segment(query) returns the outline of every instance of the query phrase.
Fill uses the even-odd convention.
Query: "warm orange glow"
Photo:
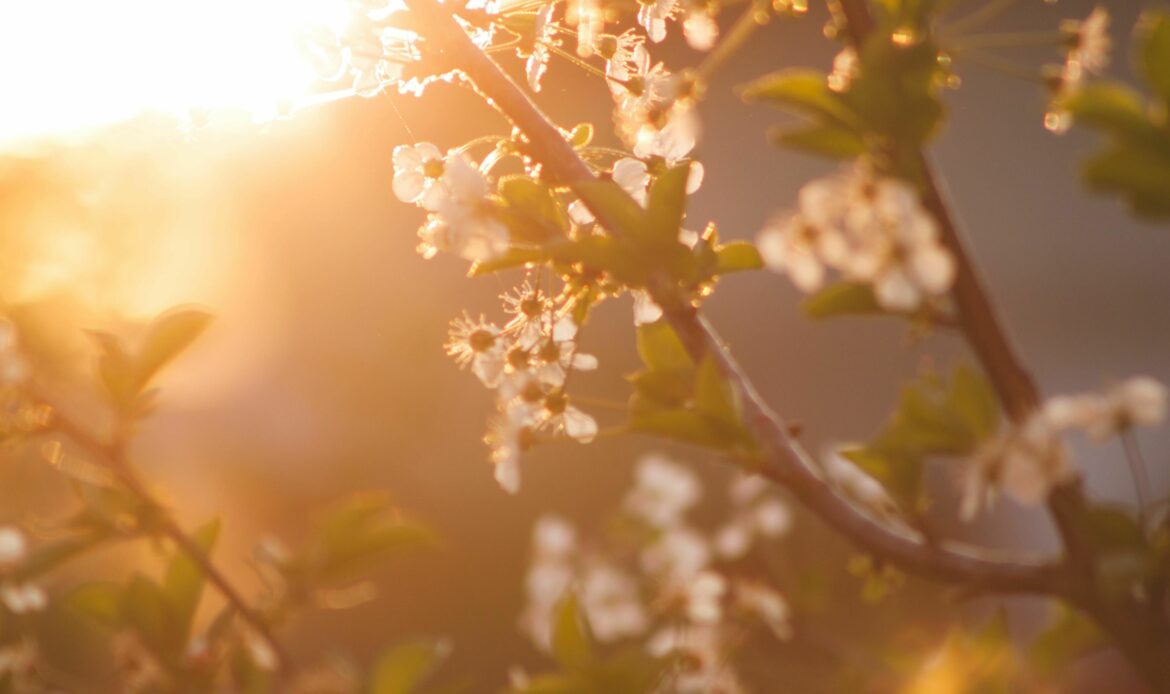
[[[297,39],[310,27],[335,26],[345,18],[345,0],[204,0],[198,3],[175,0],[65,0],[61,2],[6,3],[0,10],[0,83],[5,106],[0,111],[0,143],[82,131],[152,111],[186,118],[194,110],[222,111],[264,121],[308,93],[315,74]]]

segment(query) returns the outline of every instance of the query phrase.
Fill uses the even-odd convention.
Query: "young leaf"
[[[980,372],[967,364],[959,363],[953,371],[949,396],[950,405],[961,417],[977,441],[992,437],[999,425],[999,410],[998,401],[992,387]]]
[[[647,210],[648,224],[648,238],[656,245],[674,245],[678,243],[678,234],[681,227],[687,200],[686,187],[691,165],[686,163],[667,170],[654,180],[650,188]]]
[[[115,583],[106,581],[100,581],[83,584],[72,591],[66,599],[68,606],[108,627],[117,628],[124,626],[123,597],[123,587]]]
[[[377,660],[371,672],[368,693],[373,694],[411,694],[436,670],[439,665],[450,653],[450,644],[444,640],[434,641],[424,641],[420,640],[397,645],[385,651]]]
[[[1084,176],[1086,183],[1091,187],[1099,190],[1118,193],[1126,198],[1134,212],[1140,216],[1152,218],[1170,218],[1170,158],[1159,151],[1148,148],[1117,144],[1092,157],[1085,163]]]
[[[591,636],[584,618],[580,611],[576,597],[572,592],[567,592],[553,614],[552,648],[554,656],[563,667],[572,670],[581,670],[587,668],[592,662],[594,658]]]
[[[803,300],[801,306],[807,317],[820,319],[844,315],[871,315],[884,313],[877,301],[869,284],[837,283],[825,288]]]
[[[695,407],[701,414],[717,422],[737,426],[740,422],[739,408],[730,384],[724,379],[714,358],[709,354],[702,359],[697,369],[695,380]]]
[[[694,362],[669,323],[664,320],[660,320],[653,323],[641,325],[637,329],[636,343],[638,353],[644,364],[652,370],[683,371],[696,368]]]
[[[183,552],[178,552],[167,568],[163,584],[163,588],[177,623],[177,627],[185,638],[189,635],[205,582],[205,577],[198,564]],[[219,534],[221,525],[219,519],[215,519],[194,532],[193,539],[205,554],[209,554]]]
[[[503,221],[508,226],[513,238],[524,242],[541,243],[563,235],[569,228],[568,218],[548,186],[526,176],[516,175],[502,178],[499,183],[499,191],[505,202]]]
[[[745,241],[735,241],[718,246],[715,251],[716,257],[715,273],[719,275],[742,271],[757,270],[763,267],[762,258],[754,245]]]
[[[1143,13],[1138,25],[1139,45],[1139,62],[1153,90],[1168,108],[1170,108],[1170,14],[1164,10],[1156,10],[1150,9]]]
[[[609,230],[612,232],[636,233],[636,230],[644,228],[646,217],[645,211],[617,184],[610,180],[597,179],[585,181],[573,182],[573,190],[603,225],[612,224],[619,228]]]
[[[142,391],[159,370],[176,357],[206,330],[211,320],[210,314],[196,309],[185,309],[169,312],[158,318],[150,325],[140,348],[136,362],[137,390]]]
[[[769,133],[770,140],[778,145],[802,152],[835,159],[853,159],[865,153],[867,149],[864,138],[854,130],[829,122],[789,128],[774,128]]]
[[[787,69],[758,79],[742,89],[741,96],[747,102],[761,101],[805,114],[821,122],[830,122],[850,130],[855,129],[859,122],[856,115],[839,95],[828,88],[825,75],[819,71],[806,69]]]

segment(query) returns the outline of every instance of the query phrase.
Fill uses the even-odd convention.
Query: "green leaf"
[[[809,318],[820,319],[845,315],[871,315],[884,313],[873,294],[871,287],[867,284],[835,283],[804,299],[801,306],[804,312]]]
[[[189,636],[206,578],[200,566],[184,552],[179,551],[167,567],[163,587],[179,630],[185,639]],[[221,526],[219,519],[214,519],[191,534],[194,541],[205,554],[209,555],[219,534]]]
[[[770,140],[780,146],[807,153],[835,159],[853,159],[865,153],[867,149],[864,138],[854,130],[835,123],[819,123],[791,128],[774,128],[769,133]]]
[[[1029,648],[1029,657],[1033,666],[1044,677],[1054,677],[1067,670],[1068,666],[1081,655],[1106,642],[1106,638],[1092,621],[1077,611],[1060,603],[1055,603],[1054,616],[1050,624],[1036,638]]]
[[[331,582],[350,579],[378,562],[383,561],[406,549],[434,545],[438,539],[431,529],[419,523],[400,518],[398,512],[384,495],[372,493],[358,495],[342,504],[326,517],[318,528],[312,562],[318,581]]]
[[[960,362],[953,371],[949,396],[950,405],[960,416],[976,439],[981,441],[990,438],[997,430],[1000,416],[998,400],[992,387],[985,377],[976,369]]]
[[[750,444],[750,438],[742,428],[706,415],[691,409],[682,408],[670,409],[645,408],[634,405],[631,409],[628,427],[631,431],[655,435],[681,442],[717,449],[728,449]]]
[[[1170,158],[1151,148],[1117,144],[1090,158],[1086,163],[1083,174],[1087,185],[1098,190],[1118,193],[1124,197],[1138,216],[1164,219],[1170,217]]]
[[[139,391],[147,386],[152,378],[167,364],[189,347],[206,329],[211,321],[211,315],[203,311],[195,309],[184,309],[168,312],[152,322],[141,345],[136,362],[137,387]]]
[[[450,653],[450,644],[444,640],[434,641],[423,641],[419,640],[397,645],[384,652],[377,660],[370,675],[369,694],[411,694],[437,669],[439,665]]]
[[[636,335],[637,351],[644,364],[652,370],[665,370],[670,371],[691,370],[695,368],[695,363],[673,329],[667,321],[660,320],[653,323],[638,326]]]
[[[123,627],[123,588],[116,583],[105,581],[99,581],[84,584],[73,590],[65,600],[68,606],[84,615],[93,619],[106,626],[113,628]]]
[[[647,208],[648,224],[647,228],[649,240],[656,245],[677,245],[679,232],[685,212],[687,197],[686,188],[690,170],[690,163],[688,162],[667,170],[655,178],[650,187]]]
[[[98,331],[90,331],[90,335],[99,345],[98,373],[104,387],[112,402],[120,407],[127,407],[134,399],[138,393],[138,378],[134,362],[121,339],[109,333]]]
[[[514,175],[501,178],[499,184],[499,193],[506,203],[502,213],[504,222],[508,227],[513,239],[533,243],[542,243],[562,235],[569,229],[569,220],[549,186],[523,175]]]
[[[627,377],[639,395],[662,407],[668,408],[679,407],[691,396],[694,386],[694,373],[693,369],[679,370],[661,370],[643,370]]]
[[[148,647],[163,656],[177,656],[180,652],[185,640],[166,594],[158,584],[140,574],[133,574],[123,594],[122,611],[130,625],[134,627]]]
[[[885,32],[873,32],[859,51],[860,71],[841,98],[862,118],[870,131],[886,136],[903,145],[920,145],[936,132],[943,116],[943,107],[936,94],[940,75],[937,46],[927,40],[908,46],[900,46],[891,41]]]
[[[763,261],[758,251],[754,245],[745,241],[734,241],[717,247],[715,251],[716,255],[716,262],[715,273],[719,275],[742,271],[757,270],[763,268]]]
[[[1078,123],[1108,131],[1123,137],[1142,139],[1150,136],[1152,128],[1147,118],[1141,96],[1134,90],[1119,82],[1095,82],[1078,89],[1059,102],[1058,107],[1069,112]]]
[[[553,655],[562,666],[571,670],[581,670],[587,668],[594,660],[592,641],[587,625],[580,611],[576,596],[569,591],[561,600],[553,615],[552,644]]]
[[[924,462],[920,456],[910,454],[879,451],[864,447],[839,450],[840,455],[856,465],[863,471],[878,481],[889,495],[901,508],[916,511],[921,509],[923,501],[923,478]]]
[[[524,266],[530,263],[538,263],[544,261],[547,256],[546,252],[540,249],[518,248],[509,248],[505,253],[487,260],[475,262],[469,271],[469,276],[476,277]]]
[[[586,122],[576,125],[569,134],[568,143],[575,149],[580,149],[587,146],[592,142],[594,135],[594,129],[591,123]]]
[[[787,69],[760,78],[740,90],[743,100],[750,102],[760,101],[802,113],[819,121],[833,123],[849,130],[855,130],[858,123],[857,115],[839,95],[828,88],[825,75],[819,71],[807,69]]]
[[[1170,109],[1170,12],[1150,9],[1143,13],[1138,25],[1139,62],[1152,89],[1162,100],[1165,105]]]
[[[738,425],[740,421],[739,408],[731,385],[724,379],[717,363],[711,354],[706,354],[696,370],[695,385],[695,404],[698,411],[707,417],[719,422]]]
[[[646,213],[620,186],[611,180],[601,179],[574,182],[571,187],[603,226],[616,225],[618,229],[610,229],[611,232],[624,233],[635,233],[646,226]]]

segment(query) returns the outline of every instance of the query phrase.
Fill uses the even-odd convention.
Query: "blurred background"
[[[539,448],[523,462],[523,489],[513,498],[495,485],[481,439],[491,394],[442,354],[448,321],[464,310],[499,315],[496,296],[520,276],[467,279],[465,263],[445,256],[426,262],[414,251],[421,213],[392,197],[392,147],[421,140],[452,148],[486,132],[505,134],[509,125],[467,88],[438,83],[421,98],[390,95],[325,104],[258,125],[245,115],[212,109],[193,126],[183,104],[184,83],[203,89],[191,51],[233,74],[228,103],[259,94],[251,114],[278,107],[285,88],[276,58],[249,34],[214,25],[154,26],[140,16],[133,31],[176,37],[134,57],[141,69],[128,74],[117,60],[7,54],[0,76],[7,114],[0,114],[0,296],[43,361],[77,378],[93,372],[93,349],[83,330],[97,328],[134,335],[134,327],[175,304],[199,304],[218,316],[210,332],[163,376],[159,412],[143,424],[133,457],[189,525],[220,514],[227,525],[218,560],[245,585],[259,587],[246,562],[258,538],[303,535],[312,510],[357,489],[387,490],[406,514],[430,522],[445,538],[441,546],[385,569],[376,601],[356,612],[315,613],[290,631],[292,651],[308,655],[343,648],[366,660],[386,642],[416,634],[448,635],[455,645],[448,671],[473,679],[475,692],[503,687],[509,664],[536,666],[542,661],[515,628],[532,521],[554,511],[598,530],[623,493],[638,455],[664,446],[636,436]],[[1082,193],[1076,170],[1096,139],[1077,130],[1057,137],[1043,128],[1043,88],[960,60],[961,87],[946,96],[952,120],[933,151],[975,255],[1017,346],[1047,394],[1088,391],[1137,373],[1170,382],[1170,230],[1137,223],[1115,199]],[[815,323],[801,318],[798,294],[783,277],[759,273],[727,278],[708,305],[709,316],[779,413],[802,424],[809,447],[870,437],[890,411],[900,383],[929,361],[946,368],[965,351],[946,334],[913,343],[899,321],[862,319]],[[724,237],[752,239],[770,213],[793,204],[798,187],[831,167],[769,146],[764,135],[783,115],[738,101],[733,87],[781,66],[830,67],[835,45],[821,36],[826,13],[816,2],[806,18],[771,22],[714,80],[700,111],[707,126],[697,152],[708,174],[690,209],[692,229],[714,219]],[[941,591],[916,583],[859,618],[858,581],[842,568],[849,551],[803,516],[793,537],[776,549],[782,562],[822,578],[814,644],[796,643],[775,656],[813,673],[888,641],[936,642],[956,608]],[[939,524],[961,536],[998,546],[1052,549],[1053,530],[1044,514],[1001,503],[997,513],[968,527],[954,521],[953,468],[931,470]],[[575,383],[582,393],[620,402],[629,394],[621,376],[638,367],[625,301],[603,306],[583,333],[583,345],[603,366]],[[50,521],[64,513],[62,483],[35,455],[13,453],[0,466],[0,521]],[[562,127],[592,120],[602,144],[614,144],[607,87],[555,58],[538,100]],[[1130,504],[1134,491],[1119,448],[1077,444],[1091,494]],[[1062,0],[1057,4],[1023,3],[992,29],[1047,30],[1066,17],[1084,17],[1094,4]],[[1170,489],[1170,429],[1139,431],[1156,500]],[[1142,3],[1106,2],[1114,17],[1114,76],[1129,76],[1128,35]],[[678,449],[708,479],[712,509],[723,499],[724,467],[703,451]],[[40,32],[36,10],[2,9],[0,36]],[[1044,606],[1013,600],[1013,632],[1024,638],[1036,628]],[[701,59],[673,35],[655,55],[680,68]],[[1051,48],[1003,52],[1027,65],[1060,58]],[[90,565],[113,571],[150,555],[144,549]],[[603,425],[618,423],[611,412],[595,411]],[[66,39],[50,51],[72,51]]]

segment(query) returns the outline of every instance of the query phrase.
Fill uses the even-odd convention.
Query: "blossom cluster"
[[[528,281],[502,297],[510,320],[502,327],[483,318],[466,315],[453,321],[446,349],[459,365],[470,369],[485,387],[496,390],[497,412],[490,425],[487,437],[497,481],[506,490],[515,494],[520,484],[519,458],[523,452],[542,438],[564,436],[582,443],[590,442],[598,432],[596,420],[573,404],[565,391],[569,377],[575,371],[588,371],[597,368],[597,358],[580,351],[577,341],[578,326],[570,312],[572,303],[568,296],[550,297],[541,289]]]
[[[878,176],[863,162],[842,173],[807,183],[798,193],[799,210],[775,217],[757,237],[760,254],[770,269],[787,275],[799,289],[809,294],[824,286],[829,270],[836,270],[845,281],[870,285],[878,304],[889,311],[910,312],[948,293],[956,273],[956,262],[942,242],[936,221],[924,207],[915,187],[904,180]]]
[[[1112,386],[1103,393],[1054,397],[1025,421],[985,444],[967,464],[962,480],[963,496],[961,515],[969,520],[1001,490],[1021,504],[1035,505],[1043,502],[1053,488],[1076,477],[1078,473],[1061,438],[1062,434],[1080,430],[1099,443],[1124,434],[1134,427],[1156,425],[1165,419],[1167,407],[1167,390],[1163,385],[1148,377],[1135,377]]]
[[[650,655],[680,662],[665,679],[659,691],[680,692],[743,691],[731,657],[736,643],[732,636],[748,625],[760,624],[775,638],[786,639],[790,636],[789,607],[781,593],[742,569],[729,570],[758,544],[780,539],[791,527],[791,513],[760,477],[741,475],[729,487],[730,512],[713,531],[706,532],[687,520],[687,515],[701,499],[703,490],[699,480],[689,469],[659,454],[645,456],[636,467],[634,485],[622,503],[622,518],[639,530],[632,554],[582,543],[572,525],[556,516],[543,516],[534,527],[532,563],[526,578],[527,603],[520,619],[520,627],[540,649],[549,650],[555,611],[568,592],[576,593],[584,616],[597,640],[604,644],[637,638]]]

